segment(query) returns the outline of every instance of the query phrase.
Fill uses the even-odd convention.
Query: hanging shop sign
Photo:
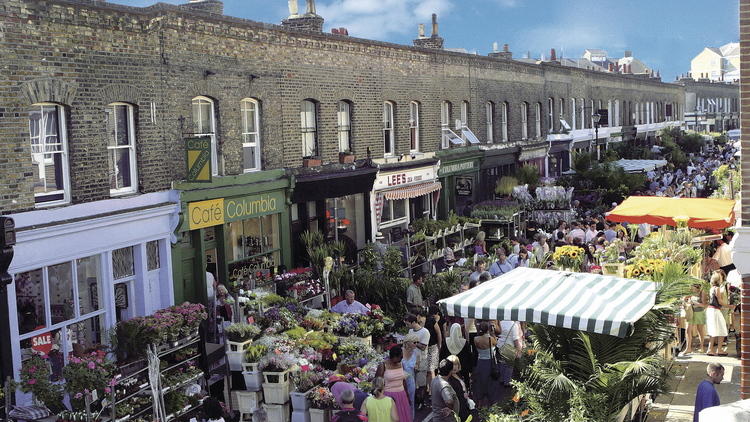
[[[439,177],[442,177],[454,174],[475,171],[479,169],[479,160],[468,160],[464,161],[446,164],[441,166],[438,172]]]
[[[223,224],[228,222],[247,219],[281,212],[285,203],[285,197],[282,191],[227,199],[223,198],[189,203],[187,211],[188,215],[189,229],[191,230]]]
[[[471,196],[473,191],[473,185],[474,181],[472,177],[455,177],[455,185],[456,195],[461,196]]]
[[[186,178],[187,182],[191,182],[208,183],[212,181],[211,156],[211,137],[194,137],[185,139],[186,145],[186,157],[187,169]]]
[[[434,181],[436,172],[433,166],[421,168],[399,171],[390,172],[378,175],[374,185],[373,190],[377,190],[390,189],[408,185]]]

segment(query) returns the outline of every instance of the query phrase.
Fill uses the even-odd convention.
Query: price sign
[[[33,350],[42,354],[46,355],[50,353],[52,349],[52,333],[48,332],[32,337],[31,342]]]

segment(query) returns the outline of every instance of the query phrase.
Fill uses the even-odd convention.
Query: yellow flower
[[[519,415],[520,417],[524,417],[529,415],[530,411],[529,409],[526,409],[522,411]]]
[[[517,392],[513,397],[512,400],[513,402],[517,403],[519,402],[521,397],[520,396]]]

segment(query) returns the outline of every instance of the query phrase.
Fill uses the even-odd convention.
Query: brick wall
[[[436,151],[440,142],[440,101],[449,100],[453,105],[452,121],[459,116],[460,102],[469,101],[469,125],[482,140],[486,134],[484,104],[488,101],[509,103],[509,133],[512,141],[520,139],[520,102],[542,103],[542,124],[546,133],[547,97],[566,98],[566,115],[570,122],[570,98],[625,101],[684,102],[682,87],[653,80],[549,65],[526,64],[510,60],[404,46],[332,34],[310,33],[163,4],[140,8],[83,0],[6,0],[0,4],[0,57],[0,139],[0,210],[5,213],[33,208],[32,174],[28,127],[28,109],[34,102],[55,101],[65,105],[69,116],[68,130],[73,202],[86,202],[108,198],[104,107],[115,100],[137,105],[137,151],[140,193],[163,190],[185,175],[183,135],[191,133],[191,98],[201,95],[214,99],[216,105],[221,174],[236,174],[242,171],[239,101],[247,96],[261,101],[262,159],[264,169],[300,166],[302,157],[299,110],[302,99],[311,98],[319,102],[319,148],[325,161],[337,160],[336,108],[338,100],[352,101],[352,148],[361,158],[369,147],[374,157],[382,156],[382,102],[387,100],[395,102],[396,153],[409,153],[409,101],[421,103],[421,150]],[[499,140],[499,119],[496,115],[495,138]]]
[[[740,100],[741,146],[743,151],[750,151],[750,0],[740,0],[739,8],[740,28],[740,53],[741,67]],[[742,399],[750,399],[750,276],[743,271],[741,322],[741,384],[740,389]],[[741,158],[742,180],[742,213],[741,217],[743,227],[750,227],[750,155],[743,153]]]

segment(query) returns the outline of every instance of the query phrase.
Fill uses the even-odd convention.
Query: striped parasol
[[[437,302],[447,315],[486,320],[524,321],[616,336],[625,337],[634,323],[650,310],[655,304],[657,285],[653,282],[593,274],[537,269],[520,267],[472,289]]]

